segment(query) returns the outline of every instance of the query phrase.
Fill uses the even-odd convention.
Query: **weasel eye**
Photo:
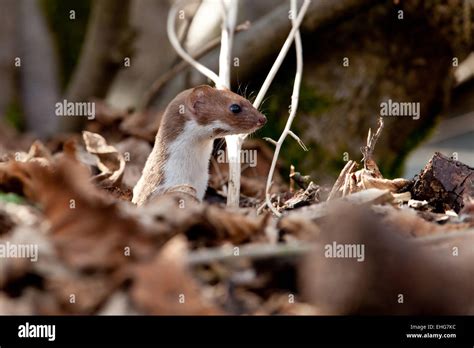
[[[234,104],[230,105],[229,109],[232,113],[236,114],[241,112],[241,107],[237,104]]]

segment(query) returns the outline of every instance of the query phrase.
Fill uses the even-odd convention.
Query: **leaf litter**
[[[132,117],[102,105],[97,118],[82,135],[59,135],[45,143],[1,130],[6,135],[0,143],[0,257],[0,306],[0,314],[117,314],[208,315],[234,314],[273,315],[366,314],[474,314],[474,217],[473,168],[437,153],[413,180],[383,178],[374,158],[375,145],[382,132],[383,122],[374,134],[370,133],[363,149],[362,170],[356,161],[349,161],[332,187],[326,187],[292,167],[289,180],[276,176],[272,192],[272,204],[284,216],[276,218],[263,206],[266,176],[271,162],[271,152],[263,141],[253,140],[245,147],[258,153],[255,167],[243,168],[241,209],[225,208],[227,174],[226,162],[217,161],[218,151],[211,165],[210,186],[203,204],[196,203],[190,190],[180,189],[155,198],[138,208],[131,203],[131,190],[139,177],[153,140],[150,136],[157,129],[141,129],[143,122],[153,116],[136,114]],[[37,248],[37,259],[7,255],[7,248],[13,245]],[[352,252],[363,250],[363,254],[337,256],[338,246],[354,246]],[[123,132],[125,122],[135,124],[131,132]],[[19,136],[18,147],[10,140]]]

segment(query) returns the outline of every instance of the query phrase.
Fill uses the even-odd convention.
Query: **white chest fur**
[[[209,176],[209,160],[212,152],[214,135],[213,137],[213,131],[216,127],[216,125],[201,126],[194,121],[187,120],[183,130],[167,147],[167,159],[164,166],[164,182],[158,187],[154,193],[160,193],[174,186],[184,184],[193,186],[196,190],[197,198],[202,201],[207,187]]]

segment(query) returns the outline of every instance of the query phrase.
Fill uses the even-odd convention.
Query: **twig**
[[[150,105],[152,100],[167,83],[171,80],[179,73],[188,67],[188,62],[183,60],[174,66],[169,70],[158,78],[152,85],[145,96],[141,105],[140,109],[146,109]],[[198,59],[200,58],[213,49],[220,43],[220,36],[210,41],[201,49],[192,56],[193,59]]]
[[[179,55],[187,62],[215,83],[217,89],[230,88],[230,70],[232,42],[237,14],[238,4],[238,0],[230,1],[227,6],[222,2],[224,16],[221,40],[221,51],[219,59],[220,67],[219,77],[212,71],[191,57],[181,46],[176,36],[174,25],[175,19],[178,9],[182,4],[184,0],[176,2],[171,8],[168,16],[167,29],[168,35],[171,43]],[[239,154],[246,135],[235,135],[226,137],[227,147],[229,162],[229,176],[227,205],[233,207],[238,206],[240,198],[240,183],[241,165],[239,161]],[[305,0],[297,18],[292,17],[292,29],[290,33],[260,90],[254,103],[254,107],[258,108],[263,100],[264,96],[275,76],[293,41],[298,37],[301,46],[301,38],[299,34],[299,28],[309,5],[310,0]],[[303,144],[296,135],[292,134],[301,144]],[[294,15],[296,12],[296,2],[294,2]],[[295,103],[292,97],[292,105]]]
[[[227,194],[226,185],[225,187],[226,181],[215,159],[211,156],[211,163],[219,179],[219,188],[226,194]]]
[[[231,57],[233,38],[235,27],[238,8],[238,0],[231,0],[226,7],[224,0],[220,0],[224,11],[221,39],[221,49],[219,59],[219,69],[220,77],[226,88],[230,89],[230,75],[232,57]],[[240,181],[241,175],[240,152],[242,143],[238,135],[225,136],[226,144],[226,149],[229,161],[229,169],[227,195],[227,206],[232,207],[238,207],[240,202]]]
[[[358,164],[354,161],[350,160],[346,164],[343,169],[340,173],[338,178],[333,186],[327,199],[327,201],[334,199],[337,193],[340,189],[344,182],[345,182],[347,174],[351,173],[353,170],[357,165]]]
[[[221,48],[219,60],[219,76],[209,69],[194,59],[182,48],[176,36],[174,25],[176,14],[184,0],[176,2],[171,8],[168,16],[167,29],[169,38],[171,43],[179,55],[187,62],[215,83],[217,89],[230,89],[231,51],[236,22],[238,7],[238,0],[229,1],[227,5],[221,0],[221,4],[223,12],[223,23],[221,35]],[[238,206],[240,197],[240,164],[238,160],[238,155],[241,148],[242,140],[237,136],[228,136],[226,139],[229,162],[229,178],[227,204],[229,206]]]
[[[276,146],[277,144],[278,143],[274,140],[268,137],[265,137],[262,139],[271,143]]]
[[[221,3],[223,11],[223,20],[221,34],[221,49],[219,59],[219,76],[222,84],[221,88],[230,89],[231,64],[232,56],[231,58],[234,33],[236,24],[239,0],[232,0],[228,2],[228,5],[225,4],[225,0],[221,0]]]
[[[294,165],[291,164],[290,167],[290,176],[289,174],[290,182],[290,193],[294,193],[295,189],[294,190],[295,181],[294,177],[295,173],[295,169]]]
[[[289,258],[303,256],[310,252],[319,245],[319,241],[313,244],[299,242],[295,242],[290,244],[253,244],[238,246],[238,252],[236,252],[235,247],[223,247],[211,248],[190,252],[186,259],[189,266],[196,266],[218,262],[238,261],[244,259],[248,259],[257,260],[273,258]],[[471,240],[474,235],[472,228],[467,230],[448,234],[437,234],[426,237],[422,237],[410,239],[413,244],[422,247],[428,247],[446,244],[453,242],[461,243]]]
[[[284,244],[268,244],[244,245],[238,247],[238,253],[235,252],[234,247],[224,247],[210,248],[192,252],[187,256],[188,265],[194,266],[216,262],[235,261],[245,258],[249,258],[254,260],[278,257],[293,257],[303,255],[311,251],[311,245],[306,243],[301,243]]]
[[[305,0],[300,10],[298,17],[293,22],[292,30],[290,32],[283,46],[263,84],[253,104],[254,107],[258,109],[268,89],[283,61],[298,31],[299,34],[299,28],[309,5],[310,0]],[[227,204],[229,206],[234,207],[239,205],[240,191],[240,162],[237,160],[233,161],[229,160],[229,192]],[[247,134],[242,135],[230,136],[233,142],[229,142],[231,146],[228,144],[227,148],[230,160],[232,155],[236,160]]]
[[[291,187],[291,183],[296,183],[301,189],[306,190],[311,182],[311,177],[308,175],[303,176],[300,172],[296,172],[295,173],[294,168],[292,165],[293,171],[294,172],[290,172],[290,185]],[[291,190],[290,188],[290,192],[292,192]],[[293,190],[294,192],[294,187]]]
[[[155,96],[160,92],[163,87],[178,74],[188,67],[189,63],[187,61],[181,60],[180,62],[172,67],[167,72],[162,75],[155,81],[147,92],[141,104],[140,109],[143,110],[150,106],[151,103]],[[204,56],[218,46],[221,41],[221,37],[216,37],[208,42],[201,48],[195,53],[192,56],[193,59],[197,60]],[[250,27],[250,21],[245,21],[237,26],[235,30],[236,33],[241,31],[246,30]]]
[[[301,14],[298,16],[299,22],[295,19],[297,12],[296,0],[291,0],[292,22],[293,27],[291,32],[294,32],[296,55],[296,72],[291,101],[291,109],[290,114],[284,129],[276,145],[275,150],[267,180],[266,187],[266,204],[276,216],[280,217],[281,213],[271,204],[270,189],[272,183],[274,172],[281,147],[284,141],[289,134],[296,139],[302,144],[301,140],[290,130],[291,126],[296,114],[299,98],[299,92],[302,78],[303,66],[303,60],[301,36],[298,27],[303,17],[305,9],[309,4],[308,0],[303,4]],[[278,57],[258,95],[255,103],[259,104],[261,100],[278,69],[281,62],[278,63],[280,57],[286,45],[291,43],[288,39]]]
[[[175,29],[175,19],[179,8],[182,7],[183,3],[189,0],[180,0],[173,4],[170,10],[168,15],[167,26],[167,32],[170,42],[178,54],[187,62],[197,70],[207,77],[215,83],[216,87],[222,88],[223,84],[219,76],[214,72],[197,61],[186,52],[181,45],[177,37]]]
[[[309,151],[309,150],[303,142],[293,131],[289,130],[288,132],[288,136],[289,135],[295,139],[300,146],[304,151]]]
[[[346,197],[350,191],[349,190],[351,183],[351,178],[352,180],[350,173],[349,173],[345,175],[345,178],[343,188],[342,197]],[[361,192],[365,192],[368,190],[365,190]]]
[[[298,15],[295,20],[296,12],[293,12],[292,21],[292,29],[289,34],[283,46],[263,84],[253,104],[254,108],[258,108],[263,100],[267,91],[271,84],[283,61],[292,43],[295,38],[297,33],[299,34],[299,29],[308,7],[310,3],[310,0],[305,0],[299,11]]]
[[[364,163],[370,160],[372,160],[374,151],[375,150],[375,146],[381,134],[384,125],[382,117],[379,117],[378,122],[378,127],[376,132],[372,137],[372,133],[370,128],[369,130],[367,140],[367,144],[366,146],[361,148],[364,157],[363,158]]]

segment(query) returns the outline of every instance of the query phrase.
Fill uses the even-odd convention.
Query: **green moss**
[[[61,65],[61,84],[64,89],[70,77],[77,62],[85,35],[91,4],[91,0],[41,0],[41,5],[46,17],[55,41],[59,56]],[[70,11],[75,10],[75,19],[70,19]]]
[[[327,96],[322,94],[318,94],[314,88],[310,87],[303,83],[300,90],[300,95],[298,107],[298,112],[303,113],[319,114],[327,110],[334,104],[334,100]]]
[[[280,137],[281,133],[285,126],[289,113],[293,85],[287,81],[293,81],[289,77],[286,81],[279,79],[275,82],[269,94],[270,96],[266,103],[264,112],[269,116],[269,121],[260,134],[263,137],[269,137],[276,140]],[[287,137],[280,153],[281,175],[286,178],[289,174],[289,168],[291,164],[295,165],[297,170],[304,173],[310,173],[315,171],[315,158],[319,159],[325,154],[322,148],[312,143],[304,143],[311,151],[305,152],[293,138]],[[298,120],[298,114],[306,118],[317,117],[333,105],[333,100],[325,95],[319,93],[313,88],[303,83],[300,90],[300,95],[297,114],[296,118],[292,125],[291,129],[297,134],[302,134],[301,124]]]
[[[333,157],[320,145],[316,143],[306,142],[309,152],[304,152],[295,140],[287,136],[279,157],[281,165],[280,174],[284,177],[288,177],[290,164],[295,165],[297,170],[305,174],[312,174],[319,173],[325,176],[337,177],[346,163],[341,156]],[[286,82],[281,76],[271,88],[264,110],[270,120],[259,135],[277,140],[282,132],[287,120],[291,95],[293,86],[291,82],[293,77],[288,75]],[[436,124],[430,121],[414,130],[401,149],[395,153],[378,155],[377,163],[384,177],[391,178],[399,177],[403,174],[405,161],[408,154],[425,139],[434,128]],[[337,103],[334,99],[303,83],[300,90],[300,96],[297,116],[291,127],[296,134],[303,135],[305,122],[301,122],[299,117],[309,119],[320,116]],[[353,153],[347,149],[341,148],[335,153],[342,153],[346,151],[350,153],[350,158],[359,161],[363,158],[360,152]],[[315,176],[313,179],[318,180]]]
[[[25,202],[24,198],[14,193],[6,193],[0,192],[0,201],[5,202],[17,204],[24,204]]]
[[[15,100],[9,104],[5,112],[5,116],[4,118],[7,124],[20,131],[24,129],[24,124],[22,114],[21,106],[19,102]]]

